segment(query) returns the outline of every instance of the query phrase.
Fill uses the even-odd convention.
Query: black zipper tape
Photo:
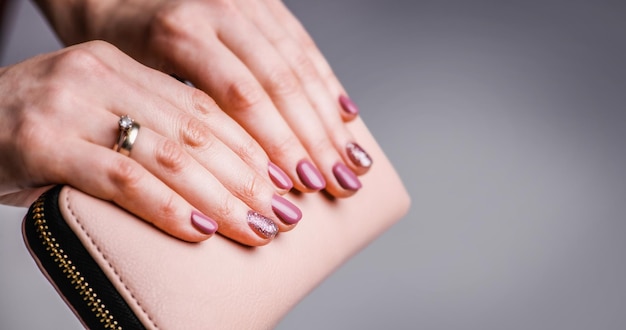
[[[145,329],[131,309],[82,244],[78,238],[64,220],[59,209],[58,200],[62,186],[56,186],[44,194],[30,208],[24,224],[24,230],[26,239],[34,256],[39,260],[41,267],[45,269],[49,277],[86,326],[91,329]]]

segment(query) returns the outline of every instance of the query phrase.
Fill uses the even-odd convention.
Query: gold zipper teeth
[[[49,252],[54,261],[71,282],[70,282],[87,303],[91,310],[103,325],[105,329],[111,329],[122,330],[122,328],[111,314],[104,304],[75,266],[56,241],[49,229],[45,218],[43,197],[41,197],[34,203],[33,210],[33,217],[36,229],[43,244]]]

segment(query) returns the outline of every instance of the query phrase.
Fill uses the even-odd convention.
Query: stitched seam
[[[149,314],[143,307],[141,303],[137,299],[121,277],[115,267],[111,263],[101,250],[98,244],[94,240],[89,233],[85,228],[72,208],[71,209],[69,195],[71,191],[66,194],[66,208],[70,213],[80,228],[85,234],[89,239],[91,243],[96,249],[99,254],[106,262],[108,266],[113,272],[119,281],[119,282],[123,284],[124,289],[129,293],[134,302],[138,305],[141,310],[147,317],[151,323],[154,328],[159,329],[152,317]]]

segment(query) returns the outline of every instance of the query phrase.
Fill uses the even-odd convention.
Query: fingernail
[[[344,189],[356,191],[362,187],[362,185],[358,178],[347,166],[342,163],[337,163],[333,168],[333,173],[338,182]]]
[[[272,180],[277,187],[283,189],[289,190],[293,187],[293,183],[286,173],[276,165],[270,161],[268,164],[268,172]]]
[[[191,221],[194,227],[199,231],[204,234],[209,235],[213,234],[217,231],[218,227],[217,223],[212,219],[206,216],[201,213],[194,210],[191,216]]]
[[[272,200],[272,208],[275,214],[286,224],[291,225],[299,222],[302,217],[302,213],[300,209],[289,201],[281,196],[275,194]]]
[[[359,109],[355,103],[348,97],[342,94],[339,98],[339,102],[343,110],[347,113],[352,115],[356,115],[359,113]]]
[[[299,177],[306,187],[315,190],[319,190],[323,189],[326,185],[325,181],[321,174],[310,161],[306,160],[301,160],[298,164],[296,169]]]
[[[252,211],[248,211],[247,218],[248,223],[252,230],[258,235],[262,238],[267,239],[273,239],[278,232],[278,228],[274,222],[270,219],[256,212]]]
[[[358,166],[364,168],[370,168],[373,162],[368,153],[357,144],[352,142],[351,142],[346,145],[346,151],[348,156],[353,163]]]

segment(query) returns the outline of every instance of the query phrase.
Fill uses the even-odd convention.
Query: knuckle
[[[156,36],[165,35],[173,35],[175,36],[181,34],[188,25],[185,18],[187,5],[186,7],[181,3],[176,3],[164,6],[156,12],[151,21],[149,27],[150,35]]]
[[[101,40],[93,40],[83,44],[83,46],[87,49],[91,50],[91,52],[101,54],[99,53],[114,52],[119,52],[119,50],[113,45],[105,41]]]
[[[275,45],[279,48],[283,45],[288,45],[291,40],[292,37],[286,32],[288,31],[278,30],[270,30],[266,35],[267,40],[271,43]]]
[[[313,53],[317,51],[317,46],[314,41],[308,33],[302,29],[298,29],[295,31],[295,38],[299,46],[304,52],[309,53]]]
[[[191,18],[201,16],[206,17],[206,8],[205,3],[195,1],[179,2],[173,1],[163,6],[153,15],[151,20],[148,25],[148,35],[150,39],[163,41],[163,47],[171,47],[171,43],[177,40],[186,39],[193,35],[197,25],[198,20]]]
[[[328,141],[328,145],[335,149],[337,145],[341,145],[335,141],[339,140],[355,140],[350,131],[348,131],[344,123],[339,119],[327,124],[327,132],[333,132],[332,135],[327,136],[326,140]]]
[[[122,158],[121,160],[110,165],[109,173],[109,177],[113,184],[118,187],[118,190],[123,191],[127,194],[132,196],[137,195],[137,192],[141,189],[141,185],[144,175],[144,174],[139,165],[129,158]]]
[[[164,170],[171,173],[180,173],[186,168],[189,163],[187,155],[178,144],[170,140],[165,140],[155,150],[155,159],[157,163]]]
[[[190,95],[189,100],[190,98],[190,108],[196,113],[202,115],[207,115],[214,111],[219,109],[217,103],[210,97],[204,92],[200,90],[195,88],[191,88]]]
[[[247,163],[251,164],[255,163],[254,159],[260,158],[260,152],[261,154],[260,147],[256,141],[250,138],[235,147],[235,151],[237,155]]]
[[[265,181],[261,179],[257,174],[251,173],[242,181],[244,182],[241,193],[246,200],[254,200],[263,195],[265,185]]]
[[[212,11],[216,12],[225,17],[231,18],[240,15],[240,11],[234,1],[228,0],[214,0],[211,5],[212,5]]]
[[[263,90],[256,81],[246,80],[236,80],[229,85],[227,89],[227,101],[235,110],[244,110],[253,108],[262,102],[265,96]]]
[[[69,49],[56,57],[56,65],[55,69],[64,72],[69,69],[73,73],[79,72],[81,77],[100,77],[111,72],[110,68],[96,55],[96,52],[104,47],[105,42],[95,42],[89,46],[75,47]]]
[[[268,91],[271,96],[285,96],[292,95],[296,93],[300,90],[299,82],[295,76],[288,70],[282,69],[274,70],[272,74],[269,78],[268,85]]]
[[[299,30],[301,31],[296,31],[298,36],[298,40],[299,40],[301,44],[303,49],[308,52],[313,52],[317,51],[317,46],[313,39],[303,30]]]
[[[329,69],[327,72],[323,73],[323,81],[327,84],[332,86],[332,85],[338,81],[338,80],[335,74],[332,70]]]
[[[156,208],[158,216],[155,220],[154,223],[157,227],[165,229],[173,229],[169,227],[177,223],[172,219],[177,219],[178,211],[178,205],[176,196],[172,192],[162,197]]]
[[[309,148],[310,154],[314,155],[327,153],[330,151],[328,150],[333,150],[333,147],[329,140],[324,138],[319,139],[315,140],[314,141],[310,143]]]
[[[194,117],[192,117],[184,124],[181,130],[181,139],[184,145],[193,148],[200,148],[208,144],[211,139],[212,135],[207,125],[200,120]]]
[[[233,219],[235,204],[234,198],[232,195],[224,194],[219,198],[217,199],[219,202],[215,204],[214,210],[217,215],[223,219]]]
[[[294,70],[299,76],[302,81],[318,80],[319,76],[317,70],[311,61],[307,54],[300,50],[294,57]]]
[[[295,146],[297,139],[290,137],[285,137],[270,145],[265,147],[268,154],[273,156],[280,157],[291,154],[295,150],[299,150]]]

